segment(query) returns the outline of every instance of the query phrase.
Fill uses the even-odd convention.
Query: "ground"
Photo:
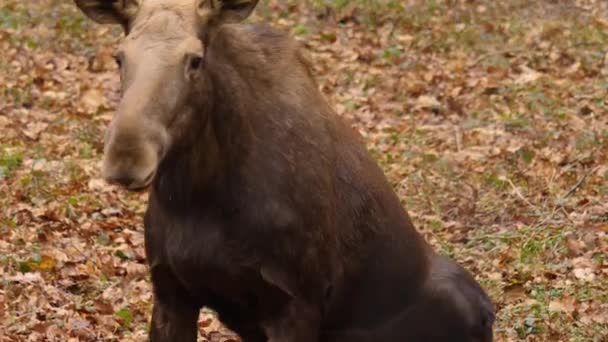
[[[264,21],[292,33],[311,53],[320,88],[337,110],[359,130],[419,228],[437,250],[462,262],[489,292],[497,309],[496,341],[608,341],[608,11],[606,1],[446,0],[318,0],[312,1],[264,0],[252,21]],[[78,13],[70,0],[1,1],[0,8],[0,341],[142,341],[146,335],[151,303],[150,285],[143,251],[142,218],[147,195],[132,194],[105,184],[98,175],[104,131],[118,99],[118,76],[112,55],[120,35],[120,29],[96,25]],[[203,341],[235,341],[207,311],[201,316],[200,329]]]

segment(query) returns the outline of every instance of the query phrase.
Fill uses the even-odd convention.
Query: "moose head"
[[[211,87],[206,62],[205,46],[221,25],[241,22],[249,16],[257,4],[256,0],[75,0],[78,7],[89,17],[99,23],[121,25],[126,33],[116,53],[116,60],[120,67],[121,83],[121,99],[114,117],[106,133],[102,173],[106,180],[122,185],[131,190],[145,189],[153,180],[159,165],[174,145],[180,143],[184,130],[206,120],[204,112],[196,109],[211,105]]]

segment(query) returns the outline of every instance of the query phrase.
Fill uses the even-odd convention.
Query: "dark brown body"
[[[469,274],[451,261],[435,255],[414,228],[382,172],[368,153],[355,132],[337,117],[321,95],[295,42],[283,34],[262,26],[224,25],[213,37],[206,49],[207,87],[202,96],[207,100],[160,163],[150,194],[149,205],[145,218],[146,246],[156,298],[151,337],[153,341],[195,341],[198,310],[205,305],[217,311],[222,321],[248,341],[411,341],[491,341],[492,307],[486,295]]]
[[[380,325],[369,329],[353,329],[329,336],[328,341],[337,342],[401,341],[431,342],[436,341],[465,342],[479,342],[492,341],[493,337],[492,327],[494,320],[494,314],[491,302],[485,293],[468,273],[450,259],[436,255],[431,266],[432,272],[421,292],[413,303],[409,305],[396,316]]]

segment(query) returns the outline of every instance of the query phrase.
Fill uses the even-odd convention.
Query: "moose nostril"
[[[113,184],[117,184],[122,185],[127,187],[135,181],[136,180],[132,177],[128,175],[124,174],[120,174],[118,175],[109,177],[107,181]]]

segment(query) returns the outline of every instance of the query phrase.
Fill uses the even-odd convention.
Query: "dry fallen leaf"
[[[0,116],[0,128],[6,128],[10,123],[10,119],[5,116],[1,115]]]
[[[605,32],[608,9],[604,0],[556,1],[470,1],[392,1],[352,1],[342,8],[337,1],[270,1],[260,3],[254,21],[266,23],[295,34],[310,55],[311,66],[320,88],[334,108],[359,131],[423,235],[437,248],[462,262],[489,291],[497,309],[495,341],[596,341],[607,334],[608,265],[602,256],[608,255],[606,183],[608,171],[606,80],[608,69]],[[121,28],[94,24],[67,2],[2,0],[0,8],[0,258],[0,341],[145,341],[153,299],[144,253],[142,217],[147,195],[133,195],[107,184],[100,176],[103,134],[112,117],[120,95],[119,75],[112,57],[122,36]],[[237,339],[223,328],[214,314],[202,312],[199,338],[224,342]],[[129,328],[115,314],[124,308],[133,317]]]
[[[591,268],[576,268],[573,270],[573,274],[577,279],[582,280],[587,282],[591,282],[595,280],[596,276],[594,272]]]
[[[555,300],[550,302],[548,308],[549,312],[563,312],[571,314],[572,313],[576,310],[576,304],[574,299],[570,297],[566,297],[568,298],[563,298],[560,300]]]
[[[57,263],[55,259],[51,256],[43,254],[42,256],[41,254],[40,260],[36,262],[30,262],[29,265],[32,270],[34,270],[42,272],[50,271],[51,270],[55,267]]]
[[[436,97],[428,95],[424,95],[419,97],[418,97],[416,101],[415,102],[414,108],[419,109],[433,109],[440,108],[442,104],[438,101]]]
[[[22,131],[24,135],[33,140],[37,140],[38,139],[40,134],[48,127],[48,124],[43,122],[34,122],[27,124],[27,125]]]
[[[519,75],[514,79],[514,83],[517,84],[522,85],[534,82],[541,78],[543,74],[530,68],[526,66],[522,66],[522,73]]]
[[[91,88],[84,92],[81,98],[82,103],[84,107],[88,113],[93,113],[97,112],[100,107],[105,103],[105,96],[103,92],[99,89]]]

